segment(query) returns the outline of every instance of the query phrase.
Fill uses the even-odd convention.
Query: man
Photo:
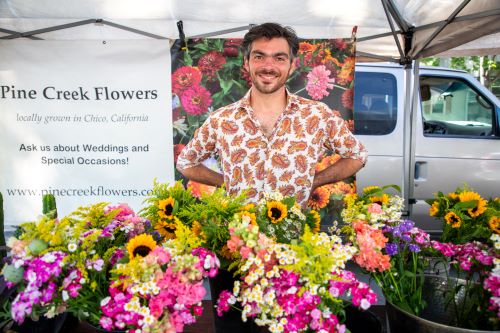
[[[193,138],[182,152],[177,161],[177,169],[187,178],[202,183],[215,186],[225,185],[229,193],[234,194],[247,189],[249,201],[256,202],[261,198],[263,193],[279,191],[286,196],[296,196],[298,202],[304,207],[310,194],[317,187],[344,179],[356,173],[366,163],[366,149],[351,133],[342,119],[334,114],[325,104],[300,97],[287,92],[285,83],[294,70],[299,41],[293,29],[273,23],[266,23],[251,28],[244,38],[243,44],[244,54],[244,65],[252,80],[252,87],[240,101],[214,111],[196,132]],[[321,172],[315,173],[316,164],[327,150],[337,152],[343,158]],[[217,173],[200,163],[212,155],[218,155],[224,174]]]

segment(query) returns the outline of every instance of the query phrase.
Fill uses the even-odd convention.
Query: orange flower
[[[256,215],[257,214],[246,211],[243,211],[240,213],[241,217],[246,216],[250,219],[250,224],[255,225],[256,225]]]
[[[318,45],[307,43],[309,42],[300,42],[299,44],[299,48],[298,53],[301,54],[311,53],[315,51],[317,49]]]
[[[386,194],[385,193],[380,196],[376,196],[370,197],[370,201],[373,203],[376,203],[380,205],[381,206],[389,204],[389,201],[390,197]]]
[[[203,184],[193,181],[189,180],[187,184],[187,188],[191,189],[193,196],[199,199],[204,195],[211,194],[215,191],[215,187]]]
[[[354,71],[355,61],[354,57],[348,57],[344,62],[337,78],[340,81],[345,83],[346,81],[349,82],[353,80]]]
[[[318,210],[324,208],[329,202],[329,198],[330,194],[328,190],[323,186],[320,187],[315,189],[311,195],[308,201],[307,205],[313,209]]]
[[[318,172],[322,171],[328,167],[334,164],[340,159],[340,155],[336,154],[335,155],[331,155],[327,156],[320,161],[322,162],[317,163],[316,166],[316,172]]]
[[[354,193],[353,187],[350,184],[340,181],[336,183],[330,188],[330,193],[333,194],[341,194],[345,195],[349,194]]]

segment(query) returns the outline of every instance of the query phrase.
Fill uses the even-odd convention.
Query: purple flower
[[[389,256],[393,256],[398,253],[399,249],[398,250],[398,245],[394,243],[387,243],[386,246],[386,251]]]
[[[409,246],[409,250],[412,252],[420,252],[420,247],[418,245],[414,244],[410,244]]]

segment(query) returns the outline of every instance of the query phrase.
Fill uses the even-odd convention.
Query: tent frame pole
[[[463,1],[450,15],[447,19],[443,21],[433,33],[428,38],[419,49],[417,52],[415,52],[414,58],[418,58],[420,55],[431,42],[451,23],[460,12],[471,0],[463,0]]]
[[[391,29],[391,31],[398,49],[398,51],[400,55],[401,62],[405,59],[405,55],[398,37],[395,31],[394,25],[392,21],[392,14],[389,13],[388,3],[386,2],[389,0],[381,0],[386,17]]]

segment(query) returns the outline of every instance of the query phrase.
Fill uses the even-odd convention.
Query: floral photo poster
[[[205,120],[209,113],[234,102],[242,98],[251,86],[251,80],[243,65],[242,39],[203,39],[176,40],[171,49],[172,61],[172,100],[174,156],[175,163],[181,151],[191,138],[196,130]],[[353,119],[354,73],[355,65],[355,40],[350,39],[323,39],[301,40],[296,60],[296,69],[287,82],[288,91],[304,97],[325,103],[345,120],[352,132],[354,128]],[[331,225],[332,221],[340,219],[339,212],[342,206],[339,200],[346,194],[355,192],[355,180],[351,179],[320,187],[311,194],[308,205],[321,213],[323,226]],[[322,157],[315,170],[320,171],[337,161],[340,156],[331,155]],[[213,189],[204,185],[189,181],[185,184],[198,196]],[[218,169],[217,161],[211,160],[205,162],[209,168]],[[176,179],[183,178],[176,170]]]

